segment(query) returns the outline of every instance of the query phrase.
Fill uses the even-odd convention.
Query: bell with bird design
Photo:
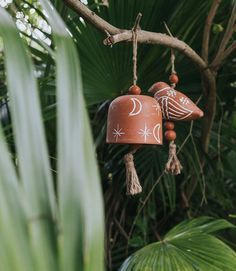
[[[158,82],[153,84],[149,90],[153,94],[155,99],[160,104],[163,116],[163,119],[168,120],[163,124],[167,130],[165,133],[165,137],[168,142],[169,140],[169,157],[165,167],[165,171],[174,175],[177,175],[181,173],[182,166],[180,162],[177,157],[176,150],[176,145],[173,143],[176,138],[176,134],[174,130],[175,125],[173,121],[191,121],[203,117],[204,114],[202,110],[185,95],[181,92],[176,90],[175,87],[179,80],[177,75],[175,71],[173,71],[169,78],[171,86],[164,82]]]

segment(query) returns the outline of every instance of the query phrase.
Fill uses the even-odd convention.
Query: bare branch
[[[221,59],[223,54],[224,54],[225,49],[229,41],[232,37],[235,30],[236,12],[236,2],[233,7],[231,15],[229,19],[228,24],[226,28],[225,33],[220,44],[218,51],[215,58],[212,63],[212,66],[216,66],[215,63],[219,63],[219,59]]]
[[[138,42],[140,43],[153,44],[157,44],[175,49],[183,53],[184,54],[194,62],[201,69],[199,70],[207,69],[207,66],[204,60],[190,47],[184,42],[176,38],[172,37],[169,36],[165,34],[152,32],[141,30],[137,33]],[[109,38],[109,42],[106,38],[104,41],[105,46],[106,45],[110,45],[110,41],[113,44],[126,41],[132,42],[132,31],[128,30],[125,30],[124,32],[114,35],[113,35]]]
[[[104,40],[104,45],[111,45],[120,42],[128,41],[131,42],[132,40],[132,30],[123,30],[115,27],[107,22],[91,11],[83,4],[78,0],[64,0],[65,4],[69,6],[82,17],[87,21],[94,25],[98,29],[104,32],[106,31],[110,33],[111,36]],[[141,30],[137,34],[137,38],[139,43],[157,44],[172,48],[180,51],[193,61],[201,70],[206,69],[207,65],[203,59],[190,47],[184,42],[177,39],[161,33],[150,32]]]
[[[210,35],[212,24],[218,8],[221,2],[221,0],[213,0],[212,5],[210,9],[209,13],[206,20],[204,30],[202,44],[202,51],[201,55],[204,61],[207,62],[208,62],[209,47],[209,43]]]
[[[217,70],[226,58],[235,50],[236,50],[236,41],[234,41],[219,57],[210,65],[213,69]]]
[[[111,34],[116,34],[121,32],[121,30],[108,23],[108,22],[104,20],[89,9],[82,3],[78,0],[64,0],[65,4],[70,7],[77,13],[87,21],[92,24],[98,29],[104,32],[106,30]]]

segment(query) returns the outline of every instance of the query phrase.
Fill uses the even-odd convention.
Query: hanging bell
[[[158,102],[153,98],[148,96],[142,95],[125,95],[119,97],[112,101],[109,107],[108,114],[107,133],[106,143],[125,144],[162,144],[162,114],[161,109]]]
[[[164,123],[167,130],[165,133],[165,137],[169,144],[169,155],[168,160],[165,166],[165,172],[175,175],[181,174],[182,166],[177,156],[176,148],[176,144],[173,142],[176,138],[176,133],[174,130],[174,123],[171,121],[189,121],[197,119],[203,117],[203,111],[197,107],[197,105],[191,101],[188,97],[179,91],[174,89],[179,80],[176,73],[172,73],[169,79],[173,86],[171,86],[164,82],[158,82],[152,85],[148,92],[154,93],[154,98],[158,101],[161,107],[164,119],[169,121]]]
[[[141,89],[137,85],[133,85],[129,90],[129,95],[121,96],[112,101],[109,107],[108,114],[106,143],[123,144],[130,144],[131,148],[129,152],[124,156],[124,160],[126,168],[126,188],[127,186],[126,195],[134,195],[142,192],[142,188],[135,168],[133,155],[142,144],[162,144],[162,113],[158,102],[154,98],[143,95],[138,95],[141,93]]]

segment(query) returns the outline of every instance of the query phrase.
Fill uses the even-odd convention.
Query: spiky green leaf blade
[[[52,27],[57,50],[55,55],[56,65],[58,108],[58,158],[59,198],[60,211],[62,222],[61,253],[62,253],[62,270],[83,270],[87,271],[96,270],[98,271],[103,270],[103,247],[104,243],[103,216],[103,208],[100,185],[90,128],[82,91],[82,86],[78,55],[72,40],[63,22],[49,2],[41,0],[41,2],[48,15],[48,20]]]
[[[20,188],[19,181],[16,176],[15,169],[13,165],[2,134],[2,131],[0,131],[0,204],[0,238],[1,242],[0,247],[0,269],[5,270],[22,270],[22,268],[27,271],[34,269],[33,257],[29,241],[28,224],[27,217],[24,206],[24,196]]]
[[[42,122],[36,83],[33,66],[22,40],[12,20],[5,10],[0,8],[0,33],[3,38],[5,59],[7,75],[7,81],[10,99],[10,106],[13,122],[13,127],[17,150],[19,164],[20,178],[22,182],[25,195],[28,219],[30,219],[29,228],[32,239],[33,248],[37,263],[37,270],[43,270],[48,271],[57,270],[55,252],[55,230],[53,221],[56,217],[56,207],[55,198],[49,164],[48,155]]]

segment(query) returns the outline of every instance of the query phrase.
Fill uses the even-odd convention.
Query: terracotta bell
[[[149,92],[152,92],[159,103],[161,107],[163,115],[163,118],[167,120],[173,120],[178,121],[180,120],[185,121],[194,120],[203,117],[203,111],[197,107],[197,105],[191,101],[188,97],[179,91],[176,90],[164,82],[156,82],[149,90]]]
[[[124,144],[162,144],[162,114],[160,106],[158,102],[153,98],[148,96],[142,95],[125,95],[117,98],[113,100],[109,107],[107,125],[107,134],[106,141],[107,143]]]

